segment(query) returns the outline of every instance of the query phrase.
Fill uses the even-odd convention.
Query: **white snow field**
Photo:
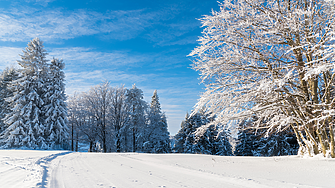
[[[175,188],[179,187],[202,188],[231,188],[240,187],[263,188],[269,187],[280,188],[288,188],[335,187],[335,159],[313,158],[302,159],[296,156],[272,157],[252,157],[220,156],[201,155],[191,154],[149,154],[127,153],[86,153],[62,151],[5,150],[0,150],[0,188],[6,188],[13,187],[17,188],[26,187],[49,187],[54,188],[58,187],[81,188],[85,187],[90,188],[94,187],[125,188],[137,187],[141,188],[162,187],[166,187]]]

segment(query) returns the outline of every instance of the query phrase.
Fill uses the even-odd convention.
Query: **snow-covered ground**
[[[117,154],[113,153],[106,154],[100,153],[78,153],[63,151],[42,151],[20,150],[0,150],[0,187],[90,187],[114,187],[118,188],[141,187],[145,188],[156,187],[187,187],[196,188],[204,187],[209,188],[218,187],[222,188],[247,187],[257,188],[268,187],[277,187],[290,188],[299,187],[303,188],[318,187],[335,187],[335,159],[329,159],[314,158],[310,159],[302,159],[296,156],[282,157],[232,157],[186,154],[148,154],[126,153]]]

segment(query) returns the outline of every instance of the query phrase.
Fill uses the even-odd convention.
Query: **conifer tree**
[[[3,121],[4,117],[5,119],[6,114],[9,114],[12,110],[12,108],[8,100],[9,98],[13,97],[13,92],[11,88],[10,87],[11,82],[12,82],[18,78],[18,73],[16,69],[12,68],[7,68],[1,73],[0,78],[0,135],[6,129],[6,125]]]
[[[46,133],[47,143],[49,147],[53,149],[64,148],[68,143],[67,138],[69,137],[67,123],[68,122],[67,117],[67,109],[65,101],[66,101],[65,90],[65,86],[64,82],[65,80],[65,76],[63,70],[65,66],[62,60],[56,59],[52,59],[51,62],[48,77],[48,81],[44,85],[45,90],[43,96],[45,106],[42,109],[45,118],[44,123],[46,129]]]
[[[41,89],[45,81],[44,80],[47,68],[46,51],[44,48],[43,43],[39,38],[35,38],[30,42],[21,56],[21,60],[18,60],[18,64],[23,68],[19,70],[20,74],[20,78],[12,82],[11,86],[14,90],[14,97],[10,98],[9,101],[13,107],[13,111],[4,118],[7,128],[0,136],[0,144],[5,148],[17,147],[38,148],[44,149],[48,148],[45,138],[45,132],[46,130],[43,124],[41,114],[41,107],[45,104],[41,96],[43,92]]]
[[[182,121],[181,126],[181,127],[175,136],[175,143],[173,147],[174,152],[179,153],[184,153],[184,146],[187,135],[187,128],[189,116],[188,112],[185,117],[185,120]]]
[[[167,127],[167,122],[165,114],[161,112],[161,108],[158,95],[157,94],[157,90],[155,90],[151,100],[148,118],[149,122],[148,123],[148,133],[149,131],[148,139],[145,145],[146,145],[146,149],[148,152],[157,153],[170,153],[171,151],[170,141],[169,137],[169,133]]]

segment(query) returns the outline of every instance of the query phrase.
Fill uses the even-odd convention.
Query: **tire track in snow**
[[[35,164],[39,165],[42,169],[42,178],[41,182],[37,183],[36,187],[45,188],[47,187],[48,171],[49,167],[50,169],[50,165],[52,161],[53,160],[57,158],[57,157],[66,155],[73,152],[68,151],[70,152],[64,152],[48,155],[50,156],[43,157],[36,161]]]

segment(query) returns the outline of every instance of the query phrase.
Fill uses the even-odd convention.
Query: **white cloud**
[[[95,51],[94,49],[88,48],[75,47],[73,48],[54,48],[50,49],[49,55],[52,57],[63,59],[67,65],[72,68],[71,69],[75,68],[76,69],[81,68],[75,66],[81,66],[85,65],[85,68],[98,67],[107,67],[112,65],[116,66],[118,65],[120,66],[125,65],[129,66],[131,65],[136,66],[137,63],[144,62],[148,60],[148,56],[140,55],[130,54],[130,52],[123,51],[103,52]]]
[[[17,64],[16,60],[20,59],[19,53],[20,54],[21,54],[23,49],[19,48],[11,47],[0,47],[0,70],[4,70],[7,67],[14,66],[18,65]]]
[[[65,71],[66,77],[66,82],[67,86],[66,93],[71,96],[74,92],[81,92],[86,91],[91,87],[95,85],[99,84],[106,80],[110,81],[112,85],[116,86],[123,83],[127,82],[127,84],[136,83],[145,81],[154,75],[148,75],[130,74],[122,71],[100,70],[95,70],[91,71],[87,71],[73,72]]]
[[[28,41],[35,37],[39,37],[43,40],[56,43],[60,40],[89,35],[102,34],[106,37],[114,39],[123,40],[129,39],[137,36],[141,31],[150,26],[153,22],[159,18],[158,13],[148,13],[143,10],[121,11],[111,11],[104,13],[83,10],[65,11],[61,9],[45,11],[45,10],[40,11],[33,9],[23,11],[16,9],[9,11],[3,11],[0,15],[0,22],[1,26],[0,33],[0,40],[5,41]]]

